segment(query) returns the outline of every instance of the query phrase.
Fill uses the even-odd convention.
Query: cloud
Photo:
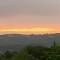
[[[12,15],[19,14],[30,14],[34,15],[47,16],[56,16],[60,15],[60,0],[0,0],[0,16]]]

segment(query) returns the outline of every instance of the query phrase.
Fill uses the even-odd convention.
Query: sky
[[[47,31],[52,32],[60,32],[60,0],[0,0],[0,32],[4,32],[2,33],[7,32],[31,32],[29,33],[34,32],[34,33],[37,32],[49,32]]]

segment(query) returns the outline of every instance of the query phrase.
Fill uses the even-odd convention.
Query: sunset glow
[[[4,1],[6,0],[2,1],[0,1],[0,34],[4,33],[3,34],[10,32],[13,33],[17,32],[15,33],[47,33],[56,32],[54,33],[59,32],[60,32],[60,2],[59,4],[60,0],[59,2],[54,0],[48,0],[50,1],[46,0],[47,1],[43,0],[45,1],[41,0],[25,0],[27,1],[23,0],[25,1],[21,0],[12,0],[6,1],[8,0]]]
[[[55,29],[47,28],[27,28],[29,29],[25,28],[21,28],[23,29],[6,29],[0,30],[0,32],[15,32],[28,33],[44,33],[53,32],[54,30]]]

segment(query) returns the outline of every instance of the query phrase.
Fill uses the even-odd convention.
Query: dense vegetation
[[[2,54],[0,54],[0,60],[60,60],[60,46],[56,46],[54,42],[54,46],[50,47],[51,48],[40,46],[29,46],[21,50],[19,51],[21,52],[12,52],[8,51]]]

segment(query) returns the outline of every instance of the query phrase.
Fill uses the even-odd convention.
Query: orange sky
[[[15,32],[18,33],[16,32],[21,33],[47,33],[56,32],[60,32],[60,0],[43,0],[45,1],[41,0],[8,0],[10,1],[4,0],[0,0],[0,34],[2,31],[3,35],[6,31],[6,33],[10,32],[14,33],[12,32]]]
[[[0,17],[1,23],[0,23],[0,32],[6,32],[7,33],[7,32],[19,32],[19,33],[51,33],[51,32],[60,32],[60,27],[59,26],[60,26],[60,24],[58,24],[59,22],[57,23],[57,21],[59,21],[60,18],[59,18],[59,16],[34,16],[34,15],[16,15],[16,16],[5,16],[5,17]],[[55,20],[55,21],[52,21],[52,20]],[[50,21],[51,18],[51,21]],[[57,20],[57,19],[59,19]]]
[[[60,32],[60,29],[55,29],[57,28],[53,29],[55,28],[46,28],[34,27],[36,28],[32,27],[34,28],[6,28],[0,29],[1,34],[2,32],[5,33],[9,33],[7,32],[14,33],[51,33],[56,32],[54,33],[59,32]]]

